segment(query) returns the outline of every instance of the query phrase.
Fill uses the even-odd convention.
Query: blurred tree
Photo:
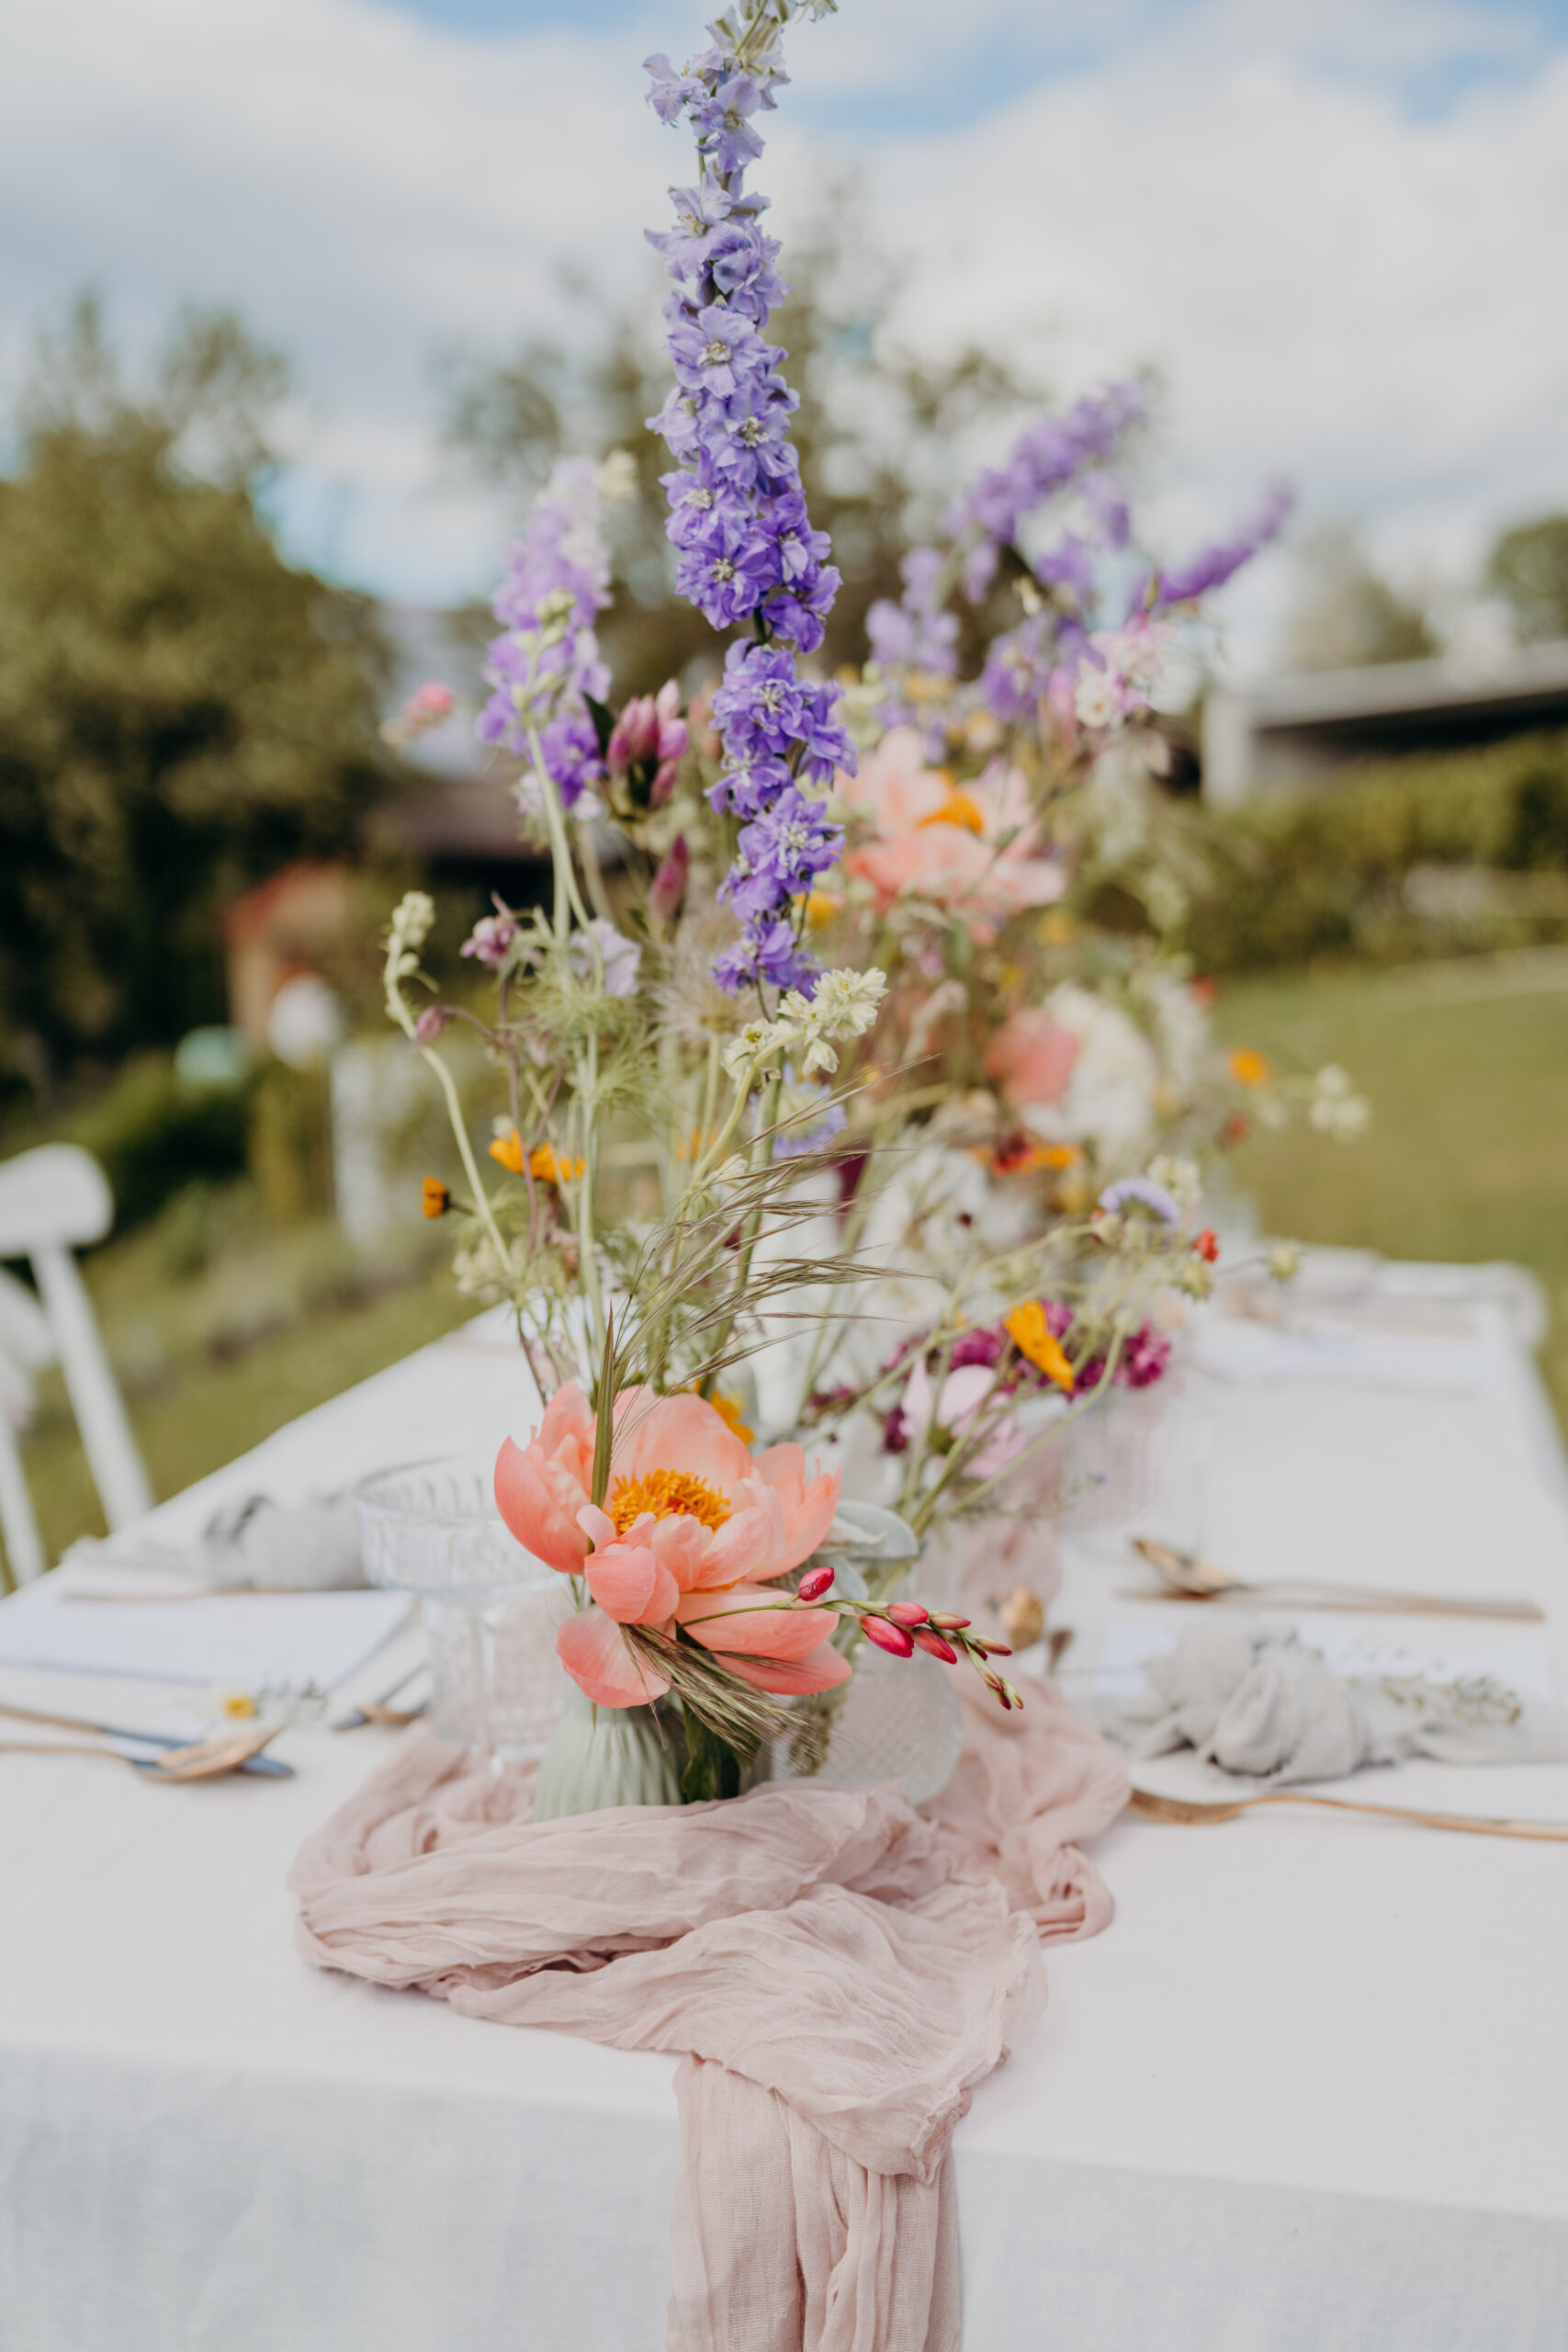
[[[1297,605],[1287,628],[1287,655],[1293,666],[1304,670],[1331,670],[1418,659],[1437,653],[1439,644],[1423,611],[1406,600],[1371,568],[1353,532],[1341,526],[1322,526],[1305,541],[1300,552],[1301,585]]]
[[[1485,574],[1487,584],[1501,594],[1512,607],[1518,636],[1527,642],[1568,638],[1568,514],[1550,514],[1501,535],[1490,553]]]
[[[815,216],[781,257],[794,291],[771,320],[768,339],[787,350],[787,379],[801,399],[792,429],[814,525],[829,532],[843,581],[821,657],[826,665],[864,658],[864,615],[874,599],[900,594],[899,561],[908,545],[931,532],[967,469],[967,446],[1041,407],[1044,389],[975,345],[939,364],[889,346],[878,328],[897,289],[897,270],[866,236],[852,189],[840,186],[827,191]],[[673,558],[664,533],[668,506],[660,481],[673,461],[644,423],[661,407],[671,380],[655,302],[640,297],[627,311],[610,311],[584,283],[567,280],[567,291],[589,310],[587,332],[570,346],[535,336],[502,363],[449,362],[448,439],[490,479],[526,496],[537,491],[558,454],[626,448],[637,463],[638,496],[615,521],[617,574],[627,591],[601,631],[620,695],[651,690],[694,658],[714,659],[714,633],[700,615],[673,594]]]
[[[144,389],[128,389],[92,300],[81,300],[60,333],[41,339],[17,419],[17,463],[0,489],[0,1050],[39,1086],[73,1059],[170,1040],[224,1012],[215,916],[220,903],[289,858],[342,845],[368,794],[386,786],[377,747],[374,681],[381,658],[368,604],[284,562],[257,502],[271,468],[266,423],[286,388],[282,364],[225,311],[190,311],[177,320]]]

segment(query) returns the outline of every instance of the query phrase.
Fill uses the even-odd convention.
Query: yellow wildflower
[[[435,1219],[446,1214],[451,1204],[450,1189],[438,1179],[428,1176],[423,1180],[422,1195],[422,1211],[425,1218]]]
[[[521,1136],[517,1129],[513,1127],[507,1134],[495,1137],[489,1146],[490,1156],[502,1167],[513,1174],[520,1175],[524,1172],[524,1153]]]
[[[586,1161],[581,1158],[558,1157],[547,1144],[539,1144],[531,1154],[528,1162],[530,1173],[536,1179],[558,1186],[564,1182],[579,1180],[585,1172]]]
[[[1239,1084],[1250,1088],[1260,1087],[1269,1081],[1272,1074],[1270,1065],[1264,1056],[1251,1048],[1236,1047],[1228,1055],[1228,1065],[1231,1075]]]
[[[239,1720],[253,1718],[258,1713],[255,1702],[250,1693],[235,1691],[224,1694],[220,1704],[224,1717]]]
[[[1042,1302],[1031,1300],[1013,1309],[1004,1319],[1004,1326],[1021,1353],[1068,1396],[1072,1394],[1076,1377],[1060,1344],[1049,1328]]]

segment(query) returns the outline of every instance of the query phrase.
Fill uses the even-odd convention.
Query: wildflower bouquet
[[[896,1505],[914,1541],[948,1517],[987,1513],[1071,1412],[1163,1368],[1156,1299],[1207,1291],[1213,1255],[1193,1159],[1236,1115],[1233,1098],[1277,1099],[1262,1067],[1226,1069],[1206,1045],[1196,992],[1158,944],[1096,922],[1096,894],[1113,885],[1169,914],[1183,848],[1138,782],[1158,760],[1148,700],[1176,621],[1278,523],[1277,501],[1244,544],[1133,582],[1118,626],[1097,618],[1094,556],[1131,548],[1115,469],[1146,405],[1141,387],[1119,387],[1036,427],[955,511],[950,546],[909,555],[903,604],[873,613],[873,661],[847,681],[812,668],[840,579],[807,511],[789,424],[796,401],[766,327],[785,289],[749,175],[782,84],[781,32],[833,0],[737,0],[684,70],[650,59],[655,111],[695,134],[697,170],[650,241],[665,261],[671,391],[660,415],[678,586],[728,640],[718,684],[683,709],[676,684],[615,709],[596,628],[611,596],[604,514],[627,489],[629,460],[563,460],[506,559],[479,733],[513,768],[520,815],[549,854],[547,903],[492,906],[461,950],[493,985],[486,1010],[439,1000],[422,962],[435,910],[417,891],[396,909],[386,944],[386,1006],[445,1091],[463,1186],[427,1181],[425,1211],[460,1220],[456,1275],[469,1295],[511,1303],[546,1410],[538,1428],[497,1464],[496,1499],[519,1541],[569,1580],[576,1607],[558,1643],[565,1670],[595,1709],[680,1711],[690,1794],[724,1792],[791,1702],[842,1690],[859,1644],[975,1663],[1004,1706],[1018,1702],[974,1629],[813,1558],[844,1533],[841,1486],[859,1430],[901,1463]],[[502,1097],[487,1153],[476,1150],[442,1041],[457,1024],[479,1040]],[[967,683],[959,679],[957,593],[1019,605]],[[1043,552],[1023,553],[1033,517],[1066,500],[1094,519]],[[631,1215],[621,1177],[628,1159],[652,1165],[658,1213]],[[829,1467],[808,1466],[803,1435],[831,1448]]]

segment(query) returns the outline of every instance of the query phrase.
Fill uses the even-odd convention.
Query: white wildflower
[[[638,480],[636,460],[630,452],[618,448],[609,452],[598,468],[595,477],[595,486],[602,503],[611,506],[626,503],[637,494]]]
[[[1299,1272],[1302,1261],[1302,1250],[1298,1243],[1288,1239],[1269,1243],[1267,1252],[1266,1262],[1269,1277],[1278,1283],[1284,1284],[1293,1281]]]
[[[1119,680],[1106,672],[1087,668],[1080,673],[1074,691],[1074,707],[1080,724],[1089,729],[1103,729],[1116,726],[1122,716],[1122,701]]]
[[[1146,1171],[1149,1181],[1171,1193],[1183,1208],[1196,1205],[1201,1191],[1201,1174],[1196,1163],[1189,1159],[1162,1154],[1151,1160]]]
[[[754,1020],[747,1024],[723,1053],[722,1059],[727,1074],[738,1084],[753,1073],[788,1040],[779,1033],[776,1025],[761,1020]]]

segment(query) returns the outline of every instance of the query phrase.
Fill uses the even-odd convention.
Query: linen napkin
[[[682,2156],[673,2211],[670,2352],[956,2352],[960,2336],[956,2219],[948,2151],[954,2124],[1044,1994],[1039,1941],[1092,1935],[1111,1918],[1111,1897],[1077,1842],[1106,1826],[1126,1802],[1126,1773],[1115,1753],[1045,1685],[1023,1681],[1024,1711],[1008,1717],[966,1692],[967,1747],[948,1789],[919,1813],[894,1784],[847,1792],[791,1781],[722,1804],[614,1810],[532,1825],[533,1765],[494,1772],[423,1730],[408,1735],[387,1766],[305,1846],[293,1867],[301,1949],[316,1962],[440,1996],[468,2014],[580,2034],[612,2046],[677,2051]]]
[[[1461,1764],[1568,1760],[1568,1713],[1484,1674],[1438,1682],[1420,1676],[1339,1677],[1322,1656],[1281,1627],[1206,1620],[1187,1629],[1173,1654],[1145,1661],[1146,1690],[1134,1697],[1100,1704],[1101,1727],[1136,1757],[1152,1758],[1186,1747],[1228,1773],[1260,1783],[1284,1784],[1341,1778],[1369,1765],[1389,1764],[1417,1755]]]

